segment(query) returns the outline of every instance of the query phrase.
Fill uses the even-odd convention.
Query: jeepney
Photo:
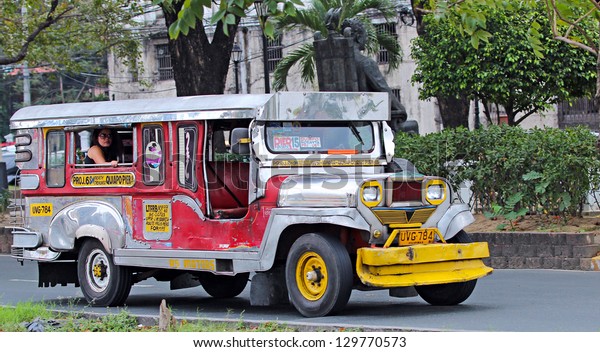
[[[40,287],[73,284],[80,286],[85,299],[93,306],[117,306],[125,303],[132,285],[149,278],[170,282],[173,289],[200,286],[210,295],[219,299],[238,296],[250,281],[250,304],[262,306],[288,301],[306,318],[336,313],[346,306],[352,290],[387,289],[395,297],[419,295],[432,305],[456,305],[469,298],[478,279],[493,272],[482,260],[490,256],[487,243],[472,242],[463,228],[475,221],[467,204],[460,203],[444,178],[423,175],[394,158],[394,134],[388,123],[391,106],[386,93],[282,92],[273,94],[202,96],[35,106],[23,108],[14,114],[9,122],[16,135],[16,156],[20,171],[21,223],[13,228],[12,258],[38,261]],[[97,128],[111,128],[124,145],[118,166],[83,164],[83,158],[90,144],[90,133]]]

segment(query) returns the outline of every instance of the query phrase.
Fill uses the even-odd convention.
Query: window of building
[[[396,28],[396,23],[383,23],[381,24],[376,24],[375,26],[378,33],[385,33],[395,38],[397,37]],[[378,64],[385,64],[389,63],[389,54],[387,50],[381,45],[378,54]]]
[[[278,64],[281,60],[283,56],[283,48],[281,39],[281,35],[273,39],[267,39],[267,59],[268,57],[267,63],[269,72],[273,72]]]
[[[46,157],[46,179],[48,187],[63,187],[65,184],[65,163],[66,165],[65,152],[65,135],[64,131],[51,131],[47,134]]]
[[[132,82],[139,82],[139,74],[137,69],[130,69],[131,81]]]
[[[158,185],[164,183],[165,167],[165,159],[166,153],[163,153],[164,149],[163,127],[156,125],[144,127],[142,132],[143,136],[143,174],[144,184],[149,185]]]
[[[158,68],[159,80],[168,80],[173,79],[173,71],[171,61],[171,56],[169,51],[168,44],[161,44],[156,46],[156,59],[158,64]]]

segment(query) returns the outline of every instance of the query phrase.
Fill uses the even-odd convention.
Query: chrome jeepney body
[[[241,292],[250,273],[269,273],[266,286],[282,280],[294,306],[305,316],[328,315],[343,307],[351,289],[416,287],[426,300],[434,304],[459,304],[472,292],[458,297],[433,298],[426,288],[466,282],[474,287],[475,280],[493,271],[481,261],[489,256],[487,243],[469,243],[463,229],[474,220],[467,205],[457,202],[449,185],[443,178],[422,175],[411,169],[394,167],[394,135],[387,123],[390,107],[387,93],[287,92],[263,95],[207,96],[27,107],[11,117],[11,128],[17,132],[17,157],[21,169],[20,184],[24,198],[23,224],[14,228],[13,258],[40,261],[40,285],[80,283],[88,301],[109,305],[124,303],[132,283],[154,275],[169,279],[175,288],[201,284],[214,297],[234,296]],[[131,155],[114,170],[103,166],[94,171],[78,159],[82,143],[78,134],[81,130],[109,126],[128,137]],[[218,153],[216,135],[224,129],[229,135],[226,157]],[[158,162],[150,163],[148,154],[150,144],[162,151]],[[70,270],[64,279],[57,279],[57,270]],[[262,293],[256,278],[252,292]],[[252,298],[253,304],[265,305],[263,301]],[[53,261],[73,264],[52,266]],[[340,257],[331,263],[329,254]]]

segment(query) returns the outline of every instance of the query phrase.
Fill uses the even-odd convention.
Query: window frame
[[[198,191],[198,178],[196,174],[197,157],[199,136],[199,131],[198,126],[191,124],[182,124],[177,126],[177,130],[178,166],[177,170],[178,174],[177,177],[179,185],[194,192]],[[193,131],[194,134],[189,143],[186,143],[187,136],[186,131]],[[188,168],[191,168],[191,182],[187,181],[185,173]],[[188,167],[186,163],[186,155],[191,154],[191,166]],[[190,150],[186,150],[186,147],[190,145],[191,144]]]
[[[174,78],[173,67],[170,53],[168,44],[155,44],[155,56],[157,64],[158,80],[162,81],[166,80],[170,80]],[[165,51],[161,51],[162,48]]]
[[[55,129],[47,131],[45,145],[45,161],[46,185],[50,188],[63,188],[66,184],[66,178],[67,150],[66,134],[64,130]],[[56,155],[52,156],[51,153],[55,154],[59,154],[61,150],[63,151],[62,164],[55,164],[51,163],[51,159],[57,160]],[[59,150],[51,150],[51,143],[55,135],[59,136],[58,144]],[[52,170],[60,170],[62,165],[62,172],[58,173],[59,177],[61,175],[63,176],[57,180],[60,182],[53,182],[56,176]]]
[[[144,185],[154,186],[163,185],[166,177],[165,157],[166,159],[165,136],[163,126],[159,124],[149,124],[143,126],[141,131],[142,135],[142,177]],[[161,147],[159,151],[161,156],[157,167],[151,167],[149,164],[148,155],[147,151],[149,148],[150,141],[148,139],[148,134],[151,129],[159,132],[157,137],[159,142],[155,142]],[[158,169],[158,180],[151,179],[154,176],[149,174],[154,169]]]

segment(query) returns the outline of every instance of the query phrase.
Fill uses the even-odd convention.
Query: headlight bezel
[[[437,205],[441,204],[445,201],[448,196],[448,188],[446,182],[440,179],[429,179],[426,183],[424,190],[424,197],[427,202],[433,205]]]
[[[383,197],[383,188],[380,182],[375,180],[365,182],[361,185],[359,198],[364,205],[370,208],[378,205],[382,203]],[[364,192],[367,191],[367,193]]]

